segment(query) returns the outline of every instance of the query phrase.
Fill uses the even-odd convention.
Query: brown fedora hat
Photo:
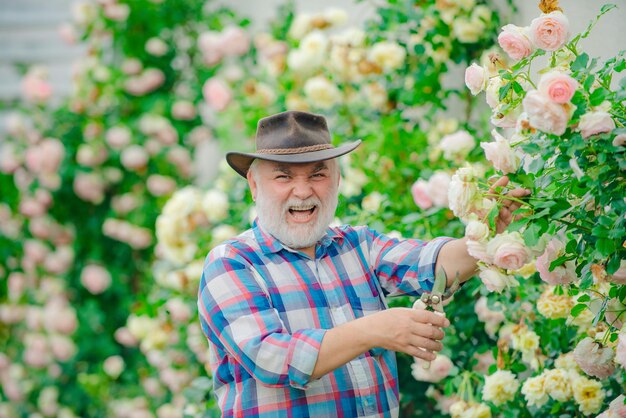
[[[256,153],[227,152],[226,159],[229,165],[242,176],[246,177],[247,172],[254,159],[260,159],[277,162],[300,163],[308,163],[335,158],[350,152],[360,145],[361,139],[335,147],[331,143],[331,138],[325,118],[319,115],[298,111],[286,111],[259,120],[256,135]]]

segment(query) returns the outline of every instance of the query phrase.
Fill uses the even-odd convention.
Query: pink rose
[[[577,81],[568,75],[557,71],[552,71],[545,73],[541,78],[538,87],[539,92],[554,102],[562,104],[567,103],[570,101],[578,87]]]
[[[614,121],[609,113],[604,111],[596,111],[594,112],[588,112],[581,117],[578,128],[580,130],[582,137],[586,139],[593,135],[610,132],[616,127]]]
[[[493,264],[493,258],[487,254],[486,244],[482,242],[473,240],[469,238],[466,243],[468,254],[478,260],[488,264]]]
[[[507,139],[502,136],[494,129],[492,132],[495,142],[486,143],[482,141],[480,145],[484,150],[486,159],[491,162],[496,169],[506,174],[516,172],[520,163],[520,159],[510,145]]]
[[[247,53],[250,48],[250,39],[248,35],[241,27],[235,26],[229,26],[222,31],[221,38],[221,43],[220,48],[224,56],[239,56]]]
[[[448,207],[448,193],[449,185],[451,180],[451,176],[447,173],[443,171],[437,171],[429,178],[427,186],[427,192],[434,205],[440,207]]]
[[[574,359],[579,366],[587,375],[603,379],[607,378],[613,374],[615,367],[613,360],[615,354],[610,347],[604,347],[599,343],[595,341],[590,337],[586,337],[578,343],[574,351]]]
[[[538,48],[548,51],[555,51],[561,48],[567,40],[569,35],[569,22],[565,15],[559,11],[554,11],[548,14],[543,14],[539,17],[532,20],[530,27],[530,34],[534,45]]]
[[[500,268],[508,270],[515,270],[519,269],[529,261],[530,257],[530,252],[526,246],[520,233],[518,232],[505,232],[497,235],[487,243],[487,254],[493,257],[493,263]]]
[[[501,32],[498,37],[498,42],[500,46],[509,56],[511,58],[515,60],[519,60],[528,56],[532,53],[533,47],[528,35],[529,28],[523,28],[510,24],[508,24],[503,27]]]
[[[170,177],[155,174],[148,177],[147,182],[147,187],[149,192],[154,196],[162,196],[170,194],[176,189],[176,183],[174,179]]]
[[[606,279],[609,282],[620,285],[625,285],[626,283],[626,260],[621,260],[620,262],[620,266],[617,271],[615,271],[612,275],[608,275]]]
[[[115,126],[109,129],[108,129],[105,135],[105,139],[109,146],[114,149],[120,149],[124,147],[130,143],[131,139],[131,133],[130,129],[124,126]]]
[[[172,319],[177,322],[186,322],[190,320],[192,315],[191,311],[188,305],[180,298],[174,298],[167,301],[165,306],[169,312]]]
[[[422,209],[428,209],[434,205],[428,194],[428,184],[424,179],[419,179],[411,186],[411,192],[415,203]]]
[[[68,45],[74,45],[77,40],[77,35],[74,26],[68,23],[62,23],[58,29],[58,33],[62,40]]]
[[[93,167],[101,165],[108,157],[108,153],[104,146],[94,146],[90,144],[81,144],[78,149],[76,157],[77,162],[81,165],[88,167]]]
[[[493,269],[487,269],[480,272],[479,275],[480,279],[489,291],[494,292],[494,291],[500,293],[506,288],[518,284],[516,280],[511,276],[504,274],[497,270]]]
[[[65,302],[58,300],[53,300],[45,305],[43,318],[45,329],[52,333],[56,332],[67,335],[71,334],[76,330],[78,323],[75,310],[67,305]]]
[[[626,144],[626,134],[620,134],[616,136],[615,137],[612,142],[612,145],[616,147],[625,146]]]
[[[65,155],[65,149],[62,143],[58,139],[52,138],[46,138],[41,143],[30,148],[26,151],[25,158],[25,163],[27,168],[34,173],[38,174],[47,173],[56,173]]]
[[[127,75],[136,75],[140,74],[143,68],[143,65],[141,61],[137,59],[133,58],[127,58],[122,64],[122,72],[126,74]]]
[[[444,157],[448,160],[463,158],[475,147],[475,139],[470,133],[464,130],[460,130],[454,133],[446,135],[442,138],[439,144],[439,148],[443,151]]]
[[[221,35],[217,32],[211,31],[201,33],[198,39],[198,47],[202,53],[205,65],[209,66],[213,66],[218,63],[223,57],[221,47],[222,40]]]
[[[76,347],[73,341],[69,338],[65,336],[59,335],[51,335],[50,338],[50,346],[52,353],[56,359],[63,361],[67,361],[76,354]]]
[[[112,281],[111,274],[104,267],[94,264],[90,264],[83,268],[80,276],[81,284],[91,293],[95,295],[103,292],[110,287]]]
[[[149,160],[148,154],[142,146],[136,145],[131,145],[122,151],[120,158],[122,166],[129,170],[134,171],[140,170],[146,167]]]
[[[210,78],[205,83],[202,90],[204,99],[209,106],[218,111],[224,111],[230,103],[233,97],[230,87],[223,81],[217,78]]]
[[[424,361],[416,359],[411,366],[412,370],[412,375],[416,380],[435,383],[440,381],[448,376],[454,366],[451,360],[446,356],[441,354],[437,354],[436,359],[431,362],[428,369],[424,369]]]
[[[570,117],[564,105],[553,102],[548,98],[536,90],[531,90],[522,101],[524,110],[528,116],[529,121],[532,126],[544,132],[560,136],[565,132],[568,122]]]
[[[124,21],[128,18],[130,11],[129,5],[121,3],[111,3],[105,5],[103,11],[105,16],[110,19],[116,21],[120,21],[118,22]]]
[[[485,89],[487,85],[489,79],[486,70],[482,67],[476,64],[477,63],[473,63],[465,70],[465,82],[466,86],[470,89],[472,95],[476,95]]]
[[[197,114],[197,112],[194,104],[191,102],[183,100],[178,100],[180,101],[176,101],[172,107],[172,118],[179,120],[191,120],[195,118]]]
[[[549,267],[552,262],[564,253],[564,245],[560,240],[552,239],[546,246],[544,253],[536,259],[536,267],[542,280],[551,285],[566,284],[570,283],[576,279],[575,265],[571,260],[560,266],[555,267],[553,271],[549,271]]]
[[[94,204],[100,204],[104,199],[105,184],[102,178],[95,173],[78,173],[74,179],[73,188],[76,195],[81,199]]]
[[[34,68],[29,70],[22,80],[22,93],[25,99],[28,101],[36,103],[44,103],[52,96],[52,88],[47,79],[47,73],[44,69],[38,68]]]

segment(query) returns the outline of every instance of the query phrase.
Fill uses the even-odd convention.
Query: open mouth
[[[301,222],[305,222],[310,220],[313,215],[317,210],[317,205],[306,205],[304,206],[293,206],[289,208],[289,212],[292,218],[296,221]]]

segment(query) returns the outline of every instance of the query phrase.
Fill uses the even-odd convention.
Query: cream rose
[[[231,89],[225,82],[217,78],[210,78],[203,85],[202,91],[204,99],[210,107],[218,111],[222,111],[226,109],[232,100],[233,96]]]
[[[328,109],[341,101],[341,93],[335,84],[323,76],[318,76],[308,79],[304,86],[304,93],[313,105],[323,109]]]
[[[588,336],[578,343],[574,351],[574,358],[579,367],[588,375],[596,377],[600,379],[605,379],[612,375],[615,369],[613,361],[615,354],[612,348],[603,346]]]
[[[524,28],[509,24],[508,24],[503,27],[501,32],[498,37],[498,42],[500,46],[509,56],[511,58],[515,60],[519,60],[528,56],[533,52],[533,46],[528,36],[529,28]]]
[[[428,209],[432,207],[433,203],[428,193],[428,184],[424,179],[419,179],[411,186],[411,191],[414,202],[422,209]]]
[[[473,63],[465,70],[465,82],[466,86],[470,89],[472,95],[476,95],[485,89],[487,86],[489,79],[486,69],[482,67],[475,63]]]
[[[561,48],[567,40],[569,35],[569,22],[566,16],[561,11],[555,11],[548,14],[543,14],[539,17],[532,20],[530,26],[530,34],[533,44],[538,48],[548,51],[555,51]]]
[[[444,136],[439,144],[439,148],[443,151],[444,157],[448,160],[453,160],[457,158],[463,158],[475,147],[475,138],[465,130],[460,130],[454,133]]]
[[[536,259],[536,267],[541,279],[546,282],[553,285],[572,283],[577,277],[573,261],[566,261],[563,265],[555,267],[551,272],[549,268],[552,261],[564,254],[564,244],[560,241],[556,239],[552,239],[546,246],[544,253]]]
[[[513,270],[519,269],[527,263],[530,258],[530,251],[526,246],[520,232],[505,232],[495,236],[487,245],[487,253],[494,258],[494,264],[502,269]]]
[[[516,279],[512,276],[507,275],[495,269],[483,269],[479,274],[480,279],[489,291],[501,293],[505,288],[518,286],[519,284]]]
[[[582,137],[586,139],[593,135],[611,132],[616,126],[614,120],[608,112],[602,111],[596,111],[594,112],[588,112],[581,117],[578,128],[580,130]]]
[[[491,162],[496,169],[506,174],[516,172],[520,163],[520,158],[511,147],[508,140],[501,135],[496,130],[492,130],[492,135],[496,142],[481,142],[480,145],[484,150],[486,159]]]
[[[529,121],[532,126],[547,133],[558,135],[562,135],[565,131],[570,117],[564,105],[559,104],[554,102],[536,90],[528,92],[522,103],[524,111],[528,116]]]
[[[550,72],[543,74],[538,85],[538,91],[555,103],[564,104],[570,101],[578,87],[578,82],[570,76],[558,71],[550,71]]]
[[[494,403],[494,405],[498,406],[514,399],[516,393],[520,385],[513,373],[507,370],[499,370],[491,375],[486,377],[484,386],[482,392],[482,399],[486,401],[490,401]]]

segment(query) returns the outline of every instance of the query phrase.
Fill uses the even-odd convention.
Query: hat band
[[[295,154],[304,153],[322,150],[334,148],[331,144],[319,144],[317,145],[294,148],[285,148],[269,149],[265,149],[257,150],[257,153],[262,154]]]

